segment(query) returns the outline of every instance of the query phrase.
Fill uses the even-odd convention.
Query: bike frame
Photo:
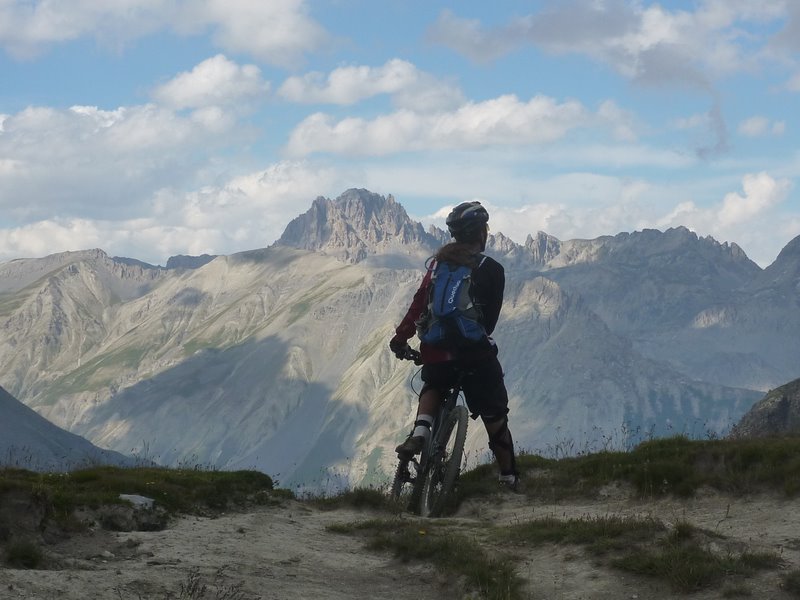
[[[441,429],[447,418],[454,408],[464,403],[458,403],[461,395],[461,387],[460,380],[463,375],[459,377],[458,383],[448,391],[440,405],[439,409],[431,429],[431,434],[420,456],[420,470],[424,470],[427,465],[428,460],[436,450],[435,446]]]

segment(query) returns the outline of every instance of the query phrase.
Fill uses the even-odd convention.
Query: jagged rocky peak
[[[490,235],[486,246],[493,249],[498,253],[503,254],[515,253],[520,249],[519,245],[499,231],[498,233]]]
[[[525,242],[525,247],[530,253],[533,259],[536,264],[544,265],[561,253],[561,242],[556,238],[539,230],[534,237],[529,234]]]
[[[322,197],[316,198],[307,212],[291,221],[276,244],[331,254],[349,262],[358,262],[371,255],[398,249],[402,246],[433,247],[437,244],[435,238],[424,230],[421,224],[411,220],[403,207],[390,195],[385,197],[363,189],[349,189],[334,200]]]

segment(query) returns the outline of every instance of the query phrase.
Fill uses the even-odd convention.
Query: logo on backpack
[[[417,333],[421,341],[431,345],[454,349],[465,347],[480,341],[486,337],[486,332],[480,321],[482,316],[479,309],[473,302],[471,286],[472,282],[472,268],[468,266],[450,264],[446,262],[436,262],[430,285],[427,311],[417,323]]]

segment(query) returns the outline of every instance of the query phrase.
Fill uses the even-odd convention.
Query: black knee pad
[[[494,447],[497,446],[513,452],[513,448],[509,446],[508,442],[504,439],[508,433],[510,438],[510,432],[508,428],[508,419],[506,415],[502,414],[500,415],[482,415],[481,417],[485,425],[493,425],[502,421],[501,426],[494,433],[489,435],[489,445],[490,449],[494,450]]]

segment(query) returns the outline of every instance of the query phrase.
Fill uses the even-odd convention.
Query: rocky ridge
[[[747,412],[733,428],[729,436],[737,439],[787,435],[800,436],[800,379],[796,379],[769,392]]]

